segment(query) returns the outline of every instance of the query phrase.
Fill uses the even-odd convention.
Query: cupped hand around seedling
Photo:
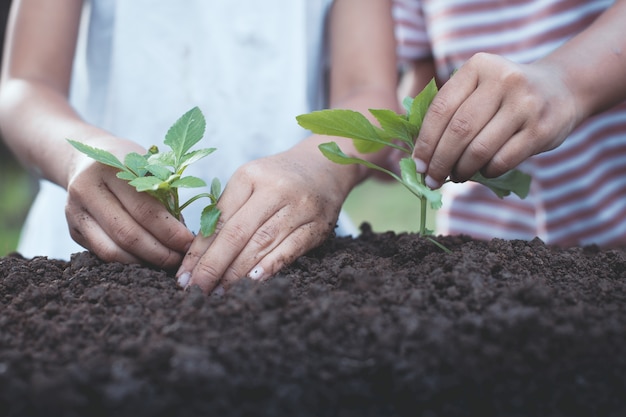
[[[217,204],[221,191],[219,179],[213,179],[209,192],[199,193],[183,203],[179,198],[178,188],[201,188],[207,185],[201,178],[183,175],[187,167],[214,152],[215,148],[192,150],[193,146],[199,142],[204,134],[206,123],[204,116],[198,108],[194,107],[178,119],[167,132],[164,142],[171,150],[160,152],[157,146],[152,146],[147,153],[129,152],[124,158],[123,162],[110,152],[103,149],[96,148],[77,141],[68,139],[71,145],[78,150],[106,167],[94,167],[89,169],[101,171],[101,178],[107,178],[103,182],[109,190],[117,190],[116,194],[124,197],[116,203],[126,207],[135,207],[130,210],[131,217],[137,217],[136,212],[143,212],[140,208],[153,206],[153,200],[147,200],[143,193],[155,199],[178,221],[182,221],[182,211],[193,202],[201,198],[207,198],[211,201],[202,212],[200,222],[200,231],[203,236],[209,236],[214,233],[220,214]],[[130,237],[124,240],[132,240],[139,231],[132,228],[117,232]],[[128,182],[134,189],[123,183],[111,181],[111,171],[109,167],[115,169],[115,177]],[[78,236],[77,242],[91,241],[91,248],[96,244],[97,239]],[[106,208],[100,210],[95,208],[91,210],[106,218]],[[115,205],[113,199],[101,199],[98,204],[107,201]],[[167,232],[156,231],[154,235],[159,236]],[[146,213],[154,213],[148,209]]]
[[[424,125],[416,139],[413,155],[417,161],[420,172],[425,173],[429,186],[438,187],[450,176],[456,181],[467,181],[475,172],[481,172],[487,176],[494,177],[504,174],[531,156],[558,147],[581,120],[581,112],[576,107],[576,100],[563,80],[563,76],[557,69],[542,62],[527,64],[518,64],[496,55],[481,53],[473,56],[441,88],[425,116]]]
[[[145,193],[139,193],[125,182],[117,178],[116,169],[85,157],[78,165],[67,186],[68,195],[65,211],[70,234],[75,241],[92,252],[101,259],[108,262],[137,263],[153,265],[160,268],[169,269],[177,267],[180,263],[186,250],[194,238],[190,230],[167,211],[156,199]],[[118,148],[125,143],[115,144]]]

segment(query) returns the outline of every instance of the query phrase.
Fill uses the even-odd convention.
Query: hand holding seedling
[[[145,263],[166,269],[174,268],[181,262],[183,255],[193,240],[193,234],[180,222],[172,216],[167,211],[157,200],[145,193],[138,193],[125,182],[116,177],[117,169],[90,160],[84,162],[69,182],[66,209],[66,217],[71,236],[79,244],[88,249],[102,260],[126,263]],[[122,152],[138,151],[135,145],[127,148],[117,148]]]
[[[528,65],[517,64],[495,55],[477,54],[465,63],[444,85],[427,112],[413,152],[418,172],[426,174],[426,183],[433,188],[438,188],[449,175],[455,181],[466,181],[479,171],[490,177],[496,177],[512,169],[530,156],[558,147],[581,120],[581,112],[576,107],[576,102],[559,72],[552,67],[540,62]]]
[[[74,148],[101,164],[88,164],[84,175],[75,176],[68,189],[71,202],[68,206],[69,220],[73,238],[106,260],[127,260],[132,263],[138,258],[160,266],[174,266],[180,259],[180,253],[190,245],[191,233],[182,226],[182,210],[201,197],[209,198],[209,203],[203,211],[200,221],[200,233],[207,236],[213,233],[220,213],[216,206],[220,191],[219,181],[214,180],[209,193],[200,193],[184,202],[180,201],[178,189],[204,187],[206,182],[198,178],[182,175],[187,167],[213,152],[214,148],[195,150],[190,150],[203,136],[205,125],[204,117],[198,108],[193,108],[179,119],[168,131],[164,143],[172,149],[161,153],[155,145],[147,152],[128,152],[121,160],[110,151],[68,139]],[[96,198],[97,206],[83,197],[91,195],[82,191],[92,189],[94,180],[100,185],[95,187],[103,192]],[[158,253],[162,246],[170,250],[169,240],[176,242],[176,252]],[[88,227],[85,223],[94,223],[103,227]],[[119,180],[128,181],[131,187]],[[158,263],[149,261],[158,258]]]
[[[403,103],[407,114],[398,114],[390,110],[369,110],[379,123],[380,127],[374,125],[363,115],[355,111],[338,109],[318,111],[298,116],[298,124],[314,133],[351,138],[357,150],[363,153],[375,152],[386,147],[395,149],[408,155],[400,161],[400,176],[387,167],[383,167],[366,160],[345,154],[335,142],[320,144],[320,150],[328,159],[339,164],[359,164],[384,173],[394,178],[420,199],[421,207],[419,232],[424,236],[432,233],[425,228],[427,204],[433,209],[441,208],[441,195],[429,187],[424,180],[424,176],[417,173],[416,162],[410,157],[414,150],[414,142],[420,131],[424,117],[437,93],[436,83],[432,80],[416,98],[406,98]],[[495,192],[500,198],[513,192],[522,198],[526,197],[529,190],[530,176],[514,170],[497,178],[489,179],[477,173],[471,179],[487,186]],[[435,244],[440,245],[432,239]]]

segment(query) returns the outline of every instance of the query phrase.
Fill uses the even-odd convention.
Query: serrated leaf
[[[339,147],[336,142],[322,143],[318,147],[322,153],[325,157],[333,162],[344,165],[355,164],[360,164],[368,167],[374,169],[381,170],[381,168],[374,164],[368,161],[359,158],[347,156]]]
[[[171,187],[176,188],[196,188],[203,187],[207,185],[205,181],[199,178],[191,176],[187,176],[174,181],[170,185]]]
[[[221,214],[221,212],[213,203],[202,210],[200,221],[200,231],[202,236],[206,237],[210,236],[215,233],[216,228]]]
[[[526,198],[530,190],[531,176],[516,169],[515,169],[495,178],[487,178],[478,172],[470,178],[470,181],[478,182],[486,186],[494,192],[499,198],[503,198],[507,196],[512,192],[522,199]]]
[[[132,153],[127,154],[124,159],[124,163],[128,169],[134,173],[138,176],[143,176],[148,172],[145,168],[148,162],[146,157],[135,152],[130,152]]]
[[[124,171],[128,170],[126,166],[113,154],[105,150],[97,148],[69,139],[66,140],[75,148],[89,157],[101,163],[118,169]]]
[[[137,192],[152,191],[156,191],[162,188],[168,188],[169,186],[167,183],[154,176],[149,176],[147,177],[139,177],[131,181],[129,184],[136,188]]]
[[[147,171],[162,181],[167,181],[174,173],[170,170],[167,168],[163,166],[150,164],[146,166]]]
[[[398,114],[391,110],[383,109],[369,109],[370,113],[376,118],[384,132],[388,135],[388,138],[398,139],[407,144],[410,149],[405,152],[411,153],[415,139],[419,131],[419,129],[411,124],[404,115]]]
[[[116,175],[117,178],[127,181],[131,181],[137,178],[138,178],[138,176],[132,172],[128,171],[118,171]]]
[[[165,138],[164,143],[172,149],[176,163],[176,167],[183,157],[195,144],[199,142],[204,134],[206,126],[206,122],[202,113],[198,107],[194,107],[178,119],[171,127],[168,131]]]
[[[421,127],[422,122],[431,103],[438,91],[434,77],[419,94],[412,100],[410,109],[408,113],[408,121],[417,128],[418,132]]]
[[[388,141],[380,137],[376,129],[367,118],[360,113],[352,110],[342,109],[331,109],[317,111],[297,116],[296,119],[300,126],[311,131],[316,134],[343,137],[353,139],[356,149],[362,153],[369,153],[376,152],[389,143]]]
[[[168,166],[174,168],[176,167],[176,162],[174,154],[172,151],[166,151],[161,153],[153,154],[149,155],[148,160],[149,165],[155,165]]]
[[[204,149],[197,150],[190,152],[186,153],[180,160],[178,169],[181,170],[214,152],[217,148],[206,148]]]
[[[403,184],[415,194],[424,197],[429,203],[431,208],[436,210],[442,207],[442,197],[440,191],[432,190],[421,181],[416,171],[416,166],[414,160],[410,158],[402,158],[400,161],[401,176]]]

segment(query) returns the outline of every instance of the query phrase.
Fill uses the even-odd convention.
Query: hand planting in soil
[[[419,234],[425,237],[433,233],[426,228],[427,205],[436,210],[442,206],[441,193],[430,188],[425,184],[423,173],[418,175],[415,162],[411,157],[417,137],[427,110],[438,91],[434,79],[414,98],[407,97],[402,102],[407,114],[399,114],[387,109],[370,109],[369,111],[379,123],[380,127],[373,124],[361,113],[345,109],[327,109],[297,116],[299,125],[317,134],[344,137],[352,139],[357,150],[362,153],[376,152],[386,146],[396,149],[408,155],[399,161],[399,175],[390,170],[359,158],[346,155],[334,141],[318,145],[321,152],[330,160],[339,164],[360,164],[388,175],[403,185],[420,200],[420,219]],[[508,196],[512,192],[521,198],[525,198],[529,191],[531,176],[518,170],[512,170],[496,178],[487,178],[477,172],[470,180],[487,186],[501,198]],[[448,250],[430,238],[429,239],[442,249]]]
[[[169,151],[160,152],[157,146],[152,146],[144,156],[132,151],[126,155],[123,163],[114,155],[105,150],[92,147],[74,140],[67,139],[76,149],[93,159],[103,164],[119,169],[117,177],[128,182],[139,192],[146,192],[160,201],[173,216],[182,222],[182,211],[193,202],[204,197],[209,198],[211,203],[203,209],[200,221],[200,233],[205,237],[213,234],[221,213],[216,204],[221,192],[221,184],[217,178],[213,179],[209,193],[200,193],[181,204],[179,199],[178,188],[198,188],[207,186],[204,180],[193,176],[182,176],[187,167],[214,152],[216,148],[207,148],[191,151],[192,147],[200,141],[205,132],[206,122],[202,113],[198,107],[194,107],[178,119],[170,128],[165,137],[164,144],[170,147]]]

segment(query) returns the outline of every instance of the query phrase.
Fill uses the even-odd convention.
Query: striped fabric
[[[584,122],[556,149],[530,158],[518,167],[533,176],[530,196],[525,201],[511,196],[501,201],[485,187],[474,184],[445,184],[444,189],[444,208],[438,213],[437,232],[443,234],[467,234],[477,238],[531,239],[537,236],[547,243],[564,246],[594,244],[607,247],[626,244],[626,102]],[[394,10],[399,55],[403,61],[434,59],[438,80],[443,83],[455,69],[478,51],[494,53],[520,63],[531,62],[549,53],[588,25],[613,2],[604,0],[530,0],[526,1],[484,0],[395,0]]]

